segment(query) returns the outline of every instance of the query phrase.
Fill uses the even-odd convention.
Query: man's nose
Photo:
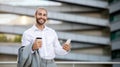
[[[43,14],[41,17],[40,15],[40,18],[44,18]]]

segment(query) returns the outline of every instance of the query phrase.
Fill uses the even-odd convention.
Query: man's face
[[[35,14],[37,24],[42,25],[47,21],[47,11],[43,9],[38,9],[37,13],[36,11],[36,16]]]

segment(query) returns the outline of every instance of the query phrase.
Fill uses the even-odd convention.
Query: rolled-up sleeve
[[[67,51],[63,49],[58,40],[58,37],[56,33],[55,36],[54,45],[55,53],[58,55],[64,55],[68,53]]]

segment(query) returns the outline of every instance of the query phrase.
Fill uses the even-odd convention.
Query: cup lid
[[[36,37],[36,39],[43,39],[40,37]]]

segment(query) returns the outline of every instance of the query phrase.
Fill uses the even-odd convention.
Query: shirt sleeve
[[[56,33],[55,36],[54,45],[55,53],[58,55],[64,55],[68,53],[67,51],[63,49],[58,40],[58,37]]]
[[[28,35],[25,33],[23,33],[22,40],[22,46],[26,46],[32,43],[30,41],[29,35]]]
[[[22,46],[29,46],[27,45],[33,44],[31,40],[29,35],[25,33],[23,33],[22,40]],[[31,52],[34,53],[34,52],[31,47]]]

